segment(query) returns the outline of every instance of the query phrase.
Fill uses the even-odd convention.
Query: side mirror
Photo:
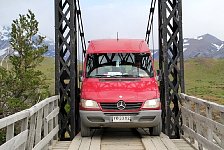
[[[157,70],[156,77],[156,79],[157,81],[161,81],[162,79],[161,70]]]

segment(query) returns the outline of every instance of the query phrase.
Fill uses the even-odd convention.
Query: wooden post
[[[59,110],[57,100],[58,102],[58,96],[55,96],[48,98],[35,105],[29,109],[25,110],[4,118],[0,119],[0,128],[6,128],[6,142],[0,146],[0,149],[12,149],[25,150],[38,149],[47,150],[48,148],[48,143],[51,143],[54,137],[57,139],[56,136],[59,129],[58,125],[58,121],[57,118]],[[15,136],[14,137],[15,131],[15,125],[20,122],[20,133],[19,133]],[[42,133],[42,129],[44,129],[43,134]],[[42,122],[45,121],[44,123]]]
[[[224,148],[224,132],[221,136],[221,147]],[[224,112],[221,112],[221,122],[224,126]]]
[[[30,121],[30,127],[28,140],[27,145],[27,149],[29,150],[33,148],[34,144],[35,131],[36,119],[36,115],[37,117],[36,113],[32,115]]]
[[[48,134],[48,123],[45,118],[48,116],[49,104],[47,104],[44,108],[44,136],[45,138]],[[47,150],[49,145],[48,144],[42,149]]]
[[[209,104],[208,106],[207,104],[206,111],[206,117],[210,119],[212,119],[212,109]],[[212,142],[213,140],[213,130],[210,128],[208,128],[207,131],[207,139]]]
[[[193,120],[190,114],[188,119],[189,123],[189,128],[193,130]],[[191,108],[191,102],[187,97],[187,107],[189,110],[193,110]],[[193,137],[191,136],[189,136],[190,142],[192,144],[196,143],[195,142]]]
[[[202,131],[201,133],[201,126],[200,122],[197,122],[196,125],[196,132],[201,135]],[[200,114],[200,106],[197,102],[195,105],[195,112],[198,114]],[[202,144],[198,142],[198,148],[199,150],[203,150],[203,148]]]
[[[6,141],[7,141],[13,138],[14,136],[14,123],[13,123],[8,126],[7,127]]]
[[[41,140],[41,130],[42,126],[43,114],[43,108],[41,108],[37,113],[37,121],[36,126],[35,141],[35,145],[37,145]]]
[[[29,117],[25,118],[21,121],[21,132],[27,130],[28,128],[28,118]],[[25,150],[26,145],[27,141],[21,145],[18,149],[21,150]]]
[[[57,98],[54,102],[54,108],[55,110],[58,106],[58,100]],[[55,121],[54,125],[55,123],[55,126],[57,126],[59,122],[58,121],[58,115],[57,115],[54,120]],[[58,140],[58,135],[57,133],[54,137],[54,140]]]
[[[52,118],[49,122],[49,131],[47,132],[51,132],[53,129],[53,120]],[[48,114],[50,114],[53,110],[53,102],[50,102],[49,106],[49,110]],[[52,145],[53,141],[52,139],[49,143],[49,145]]]

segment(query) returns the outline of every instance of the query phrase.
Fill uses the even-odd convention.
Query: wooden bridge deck
[[[59,96],[54,96],[44,100],[30,108],[4,118],[0,119],[0,130],[6,135],[4,138],[5,142],[0,146],[0,150],[14,150],[18,149],[25,150],[43,150],[47,149],[62,150],[117,150],[125,149],[132,150],[141,150],[145,149],[150,150],[191,150],[196,149],[191,146],[192,145],[198,149],[211,150],[224,150],[224,106],[204,100],[189,96],[185,94],[181,94],[184,103],[181,107],[182,117],[183,122],[181,128],[184,132],[183,139],[176,140],[172,140],[163,134],[159,137],[149,135],[148,131],[144,129],[133,130],[129,129],[99,129],[94,131],[91,137],[83,138],[79,135],[76,136],[73,141],[58,141],[58,133],[59,129],[58,118],[59,109],[58,104],[58,100]],[[20,131],[16,131],[15,129],[20,129]]]
[[[75,137],[73,141],[59,141],[55,144],[54,145],[52,149],[55,150],[109,150],[184,150],[194,150],[194,148],[189,145],[186,141],[182,139],[174,140],[169,139],[166,135],[163,134],[159,137],[154,136],[150,136],[148,132],[146,130],[142,129],[135,130],[127,129],[98,129],[100,130],[95,130],[92,137],[88,137],[82,138],[79,133],[76,137]]]

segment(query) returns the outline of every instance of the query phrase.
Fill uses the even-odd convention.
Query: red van
[[[85,59],[82,83],[81,92],[80,112],[81,124],[81,134],[83,137],[91,135],[91,128],[103,127],[124,128],[149,128],[150,133],[153,135],[160,135],[161,131],[161,110],[160,95],[156,78],[156,75],[150,50],[144,40],[124,39],[111,39],[107,40],[96,40],[90,41],[87,51],[87,54]]]

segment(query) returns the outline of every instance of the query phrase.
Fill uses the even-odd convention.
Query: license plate
[[[113,122],[130,122],[131,118],[130,120],[130,116],[113,116],[112,121]]]

